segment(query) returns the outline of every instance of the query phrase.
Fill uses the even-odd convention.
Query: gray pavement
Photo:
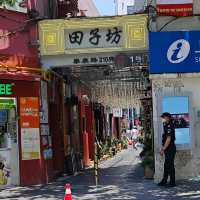
[[[0,199],[3,200],[59,200],[63,199],[64,193],[63,187],[65,183],[71,183],[73,187],[72,194],[73,192],[73,200],[119,200],[117,199],[126,200],[194,200],[192,199],[199,200],[200,198],[200,180],[191,180],[179,182],[177,188],[160,188],[150,180],[145,180],[143,177],[143,170],[140,165],[139,152],[129,148],[128,150],[124,150],[114,157],[113,159],[105,161],[100,165],[100,183],[98,187],[94,186],[93,170],[89,169],[84,173],[77,176],[71,177],[60,178],[57,182],[50,184],[46,186],[40,186],[21,188],[23,187],[13,188],[8,189],[0,191]]]

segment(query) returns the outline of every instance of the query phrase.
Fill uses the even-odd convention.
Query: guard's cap
[[[171,118],[171,114],[167,112],[164,112],[161,116],[161,118],[167,117]]]

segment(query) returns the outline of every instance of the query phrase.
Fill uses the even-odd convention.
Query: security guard
[[[161,156],[163,156],[165,153],[164,173],[162,181],[157,185],[162,186],[166,186],[167,184],[168,176],[170,176],[170,180],[169,187],[173,187],[176,186],[175,181],[175,172],[174,161],[176,152],[175,137],[175,130],[171,115],[171,114],[166,112],[161,115],[163,122],[164,133],[162,137],[162,147],[160,151]]]

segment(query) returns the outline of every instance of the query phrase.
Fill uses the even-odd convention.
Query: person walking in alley
[[[166,186],[167,184],[168,176],[170,176],[170,180],[169,187],[173,187],[176,186],[175,181],[175,172],[174,161],[176,152],[175,137],[175,129],[173,123],[172,118],[170,113],[165,112],[165,113],[162,114],[161,117],[163,121],[163,125],[164,131],[162,138],[162,147],[160,151],[161,156],[165,155],[164,172],[162,181],[157,185],[160,186]]]

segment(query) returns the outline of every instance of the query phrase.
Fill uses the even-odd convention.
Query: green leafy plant
[[[113,147],[117,146],[117,145],[119,141],[118,139],[114,138],[113,138],[111,142],[111,144]]]
[[[151,156],[147,156],[143,159],[142,164],[143,167],[148,167],[153,170],[154,170],[154,158]]]
[[[144,144],[144,136],[139,136],[137,139],[138,142],[142,144]]]
[[[0,0],[0,6],[6,6],[7,5],[12,7],[16,4],[17,0]]]

